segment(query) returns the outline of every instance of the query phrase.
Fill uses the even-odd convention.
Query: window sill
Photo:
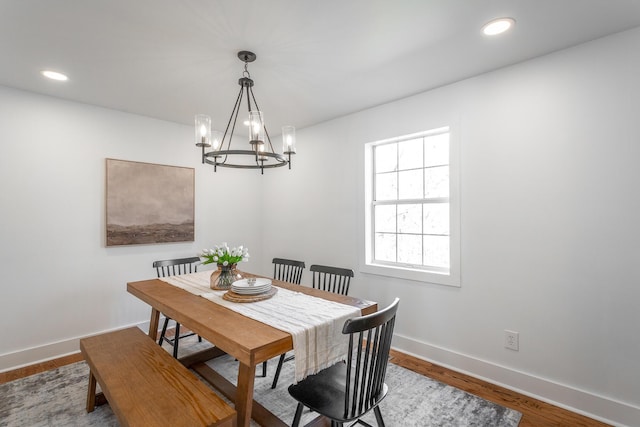
[[[431,271],[414,269],[402,267],[368,263],[359,266],[362,273],[371,274],[395,278],[415,281],[443,285],[457,287],[461,287],[459,274],[453,274],[452,272],[446,273]]]

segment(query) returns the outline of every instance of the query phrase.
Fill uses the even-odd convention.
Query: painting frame
[[[187,242],[195,242],[195,168],[106,158],[105,167],[105,235],[107,247],[149,244]]]

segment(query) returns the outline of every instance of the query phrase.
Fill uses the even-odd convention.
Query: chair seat
[[[314,375],[309,376],[299,383],[289,386],[288,390],[291,396],[299,402],[311,409],[332,419],[347,422],[359,418],[361,415],[350,418],[345,418],[344,410],[345,406],[345,392],[346,364],[342,363],[338,363]],[[388,391],[388,386],[384,383],[381,392],[367,407],[371,407],[375,406],[384,399]]]

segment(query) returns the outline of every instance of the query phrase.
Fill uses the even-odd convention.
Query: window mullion
[[[372,204],[375,205],[396,205],[430,203],[450,203],[450,197],[438,197],[440,198],[416,199],[391,200],[373,201]]]

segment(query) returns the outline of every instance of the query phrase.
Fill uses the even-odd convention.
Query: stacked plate
[[[248,279],[243,279],[233,282],[231,286],[231,291],[237,294],[242,295],[257,295],[265,293],[269,291],[272,287],[272,283],[270,279],[260,278],[252,278]]]

